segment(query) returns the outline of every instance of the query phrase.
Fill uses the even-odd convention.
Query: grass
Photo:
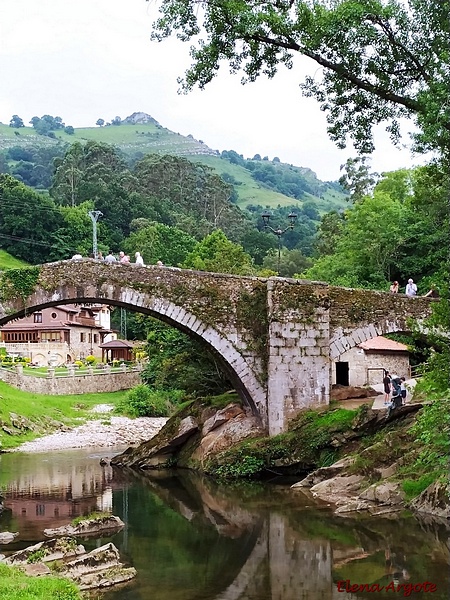
[[[94,512],[84,516],[79,516],[75,518],[71,521],[71,525],[76,526],[85,521],[92,520],[102,519],[111,517],[111,513],[101,512]]]
[[[125,392],[97,393],[64,396],[60,395],[54,395],[32,394],[18,390],[0,381],[0,419],[2,423],[15,432],[15,435],[10,435],[0,428],[0,441],[3,449],[9,449],[14,448],[26,441],[31,441],[46,431],[50,431],[56,428],[59,422],[69,426],[79,424],[81,420],[86,420],[90,418],[99,418],[88,411],[98,404],[111,404],[116,406],[122,398]],[[10,412],[24,416],[36,426],[36,431],[15,429],[11,424]]]
[[[0,598],[3,600],[46,600],[50,599],[61,600],[81,600],[82,596],[76,585],[68,580],[56,577],[28,577],[17,568],[0,564]]]
[[[0,249],[0,271],[7,269],[18,268],[27,266],[27,263],[21,260],[14,257],[5,251]]]

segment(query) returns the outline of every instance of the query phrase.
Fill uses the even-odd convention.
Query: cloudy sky
[[[248,158],[257,153],[297,165],[312,168],[323,181],[339,178],[339,166],[357,153],[350,147],[340,152],[327,137],[325,119],[316,102],[302,96],[298,86],[304,75],[317,73],[317,65],[305,59],[297,60],[294,70],[283,69],[273,80],[262,79],[242,87],[239,75],[229,76],[226,66],[204,91],[196,90],[186,95],[178,95],[177,79],[189,64],[188,45],[174,40],[158,43],[150,41],[151,23],[157,12],[157,0],[148,3],[143,0],[0,0],[0,70],[1,76],[0,121],[7,124],[13,114],[19,114],[27,124],[33,115],[51,114],[76,127],[93,126],[99,117],[109,120],[117,115],[123,118],[136,111],[148,112],[164,126],[183,135],[191,134],[217,150],[235,150]],[[377,150],[373,157],[372,169],[381,172],[419,163],[406,148],[408,136],[404,136],[405,147],[398,149],[392,147],[386,134],[381,129],[376,136]]]

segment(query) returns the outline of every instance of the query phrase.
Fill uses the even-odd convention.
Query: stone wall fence
[[[75,369],[68,369],[68,374],[55,376],[55,368],[49,368],[47,376],[35,376],[23,373],[22,365],[17,365],[14,371],[0,367],[0,380],[22,391],[50,395],[72,395],[84,393],[112,392],[130,389],[141,383],[141,368],[127,368],[124,364],[120,372],[112,372],[110,369],[95,373],[93,368],[89,369],[87,374],[75,374]]]

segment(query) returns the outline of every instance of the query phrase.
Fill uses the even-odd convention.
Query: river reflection
[[[112,451],[87,451],[54,452],[47,454],[26,455],[17,453],[0,455],[0,485],[7,509],[0,517],[0,530],[19,531],[21,535],[12,544],[0,546],[0,552],[7,554],[43,539],[43,529],[65,524],[76,516],[96,510],[110,510],[125,521],[126,527],[112,538],[82,541],[88,550],[111,540],[119,549],[123,560],[136,568],[138,575],[130,585],[104,593],[104,600],[328,600],[358,598],[393,597],[393,591],[384,589],[393,581],[397,584],[416,584],[427,580],[438,587],[432,598],[449,598],[449,558],[448,531],[445,524],[427,523],[406,515],[396,519],[336,517],[325,504],[317,504],[306,494],[290,490],[288,485],[252,483],[218,484],[209,479],[187,472],[152,472],[145,475],[100,466],[99,459]],[[354,593],[339,590],[337,582],[346,580],[353,584],[385,586],[382,592],[359,591]],[[428,598],[430,593],[412,592],[411,598]],[[404,589],[394,597],[405,597]]]

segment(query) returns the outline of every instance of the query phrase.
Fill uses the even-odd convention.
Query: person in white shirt
[[[145,266],[143,259],[140,253],[141,252],[136,252],[135,255],[135,264],[139,266]]]
[[[412,281],[414,280],[410,278],[406,286],[405,293],[406,295],[411,297],[416,296],[417,292],[417,285]]]

